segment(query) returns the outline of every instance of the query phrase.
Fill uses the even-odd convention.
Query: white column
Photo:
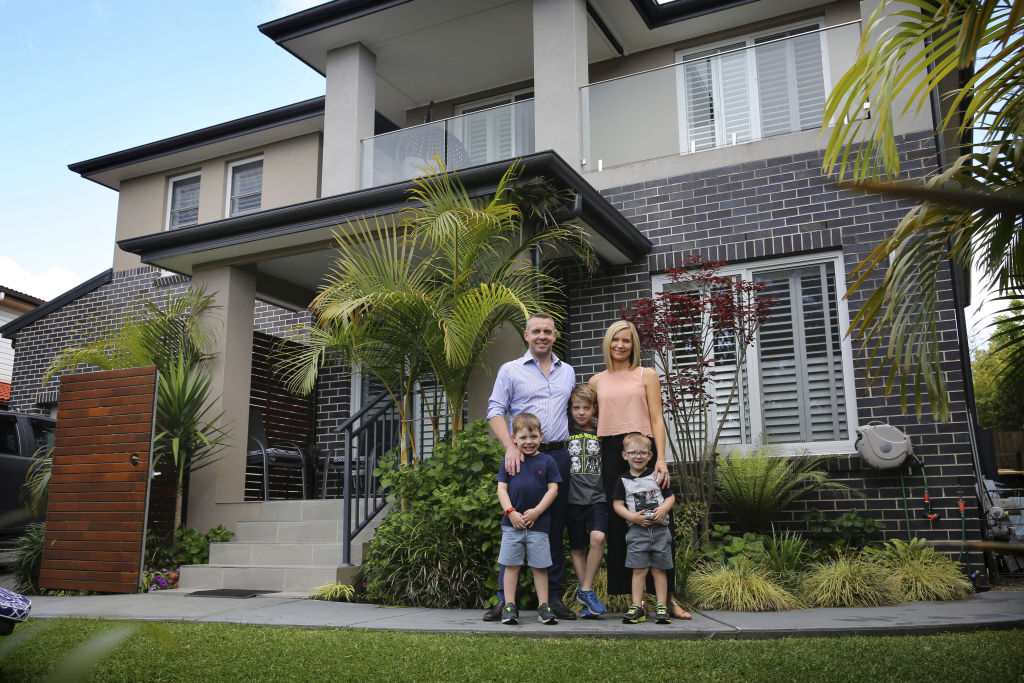
[[[326,196],[350,192],[361,188],[362,162],[361,140],[374,135],[375,95],[376,75],[374,54],[361,44],[355,43],[329,51],[327,58],[327,74],[321,195]]]
[[[245,459],[251,379],[253,324],[255,300],[255,276],[249,271],[235,267],[218,267],[204,270],[197,269],[193,275],[193,287],[206,287],[206,292],[213,295],[217,307],[209,314],[211,325],[216,332],[215,357],[205,365],[211,376],[211,395],[216,398],[211,416],[223,412],[222,423],[230,432],[230,440],[217,462],[193,473],[190,478],[188,520],[191,527],[204,530],[221,523],[230,524],[223,511],[217,511],[217,503],[238,503],[244,501]]]
[[[581,108],[579,88],[588,83],[587,14],[585,0],[533,0],[533,32],[536,148],[540,150],[552,149],[573,167],[579,169],[582,155],[580,136]]]

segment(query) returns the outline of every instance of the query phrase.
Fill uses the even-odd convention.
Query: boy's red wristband
[[[505,510],[504,515],[508,517],[511,513],[515,511],[515,510],[514,506],[510,506],[509,508]]]

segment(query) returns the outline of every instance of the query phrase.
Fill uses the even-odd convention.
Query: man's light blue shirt
[[[550,373],[546,376],[531,352],[527,350],[521,358],[503,364],[498,371],[493,390],[488,403],[487,419],[509,415],[509,420],[521,412],[530,412],[540,419],[544,442],[566,441],[569,437],[568,404],[570,394],[575,385],[575,374],[573,368],[553,354]]]

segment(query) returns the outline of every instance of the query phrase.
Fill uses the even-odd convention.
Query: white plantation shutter
[[[741,50],[717,58],[720,109],[718,133],[718,146],[749,141],[751,137],[751,111],[749,93],[749,81],[747,56],[746,51]],[[726,49],[732,49],[743,45],[735,45]]]
[[[779,41],[766,44],[760,44],[754,49],[758,84],[758,102],[760,110],[761,134],[766,137],[820,127],[825,98],[821,40],[819,33],[805,33],[818,29],[815,25],[759,38],[756,42]]]
[[[846,413],[838,318],[836,312],[835,278],[831,262],[788,270],[755,273],[755,280],[766,285],[764,294],[777,299],[772,315],[761,329],[757,345],[761,384],[761,408],[763,429],[772,442],[786,443],[839,440],[847,437]]]
[[[261,208],[261,199],[263,160],[258,160],[234,165],[231,170],[230,216],[257,210]]]
[[[684,119],[683,151],[697,151],[714,148],[715,144],[715,130],[712,85],[712,67],[710,58],[682,64],[683,91],[685,104]]]

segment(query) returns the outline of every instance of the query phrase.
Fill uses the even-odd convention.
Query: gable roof
[[[17,318],[0,328],[0,336],[13,340],[21,329],[104,284],[112,280],[112,268],[101,273],[56,297],[44,303],[33,310]]]

